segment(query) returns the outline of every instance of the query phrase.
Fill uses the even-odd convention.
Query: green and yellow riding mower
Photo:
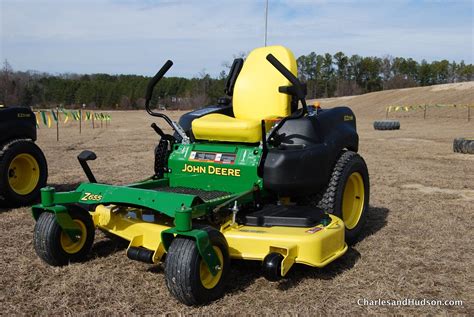
[[[14,206],[31,204],[39,199],[40,195],[40,189],[46,185],[48,173],[47,163],[44,155],[40,148],[35,144],[37,137],[35,114],[28,108],[18,107],[0,107],[0,205]]]
[[[154,87],[172,65],[172,61],[167,62],[149,83],[146,95],[146,110],[150,115],[164,119],[174,129],[174,135],[164,133],[155,123],[151,126],[162,137],[155,151],[155,174],[148,179],[124,187],[97,183],[86,161],[97,158],[93,152],[83,151],[78,158],[90,182],[81,184],[75,191],[60,193],[49,187],[42,189],[42,203],[33,207],[33,215],[36,220],[34,243],[37,254],[50,265],[62,265],[85,258],[93,243],[95,228],[128,240],[127,257],[149,263],[165,262],[165,282],[173,296],[186,305],[199,305],[214,300],[224,293],[231,259],[262,261],[263,276],[272,281],[284,277],[295,263],[323,267],[343,255],[347,249],[347,242],[354,242],[363,228],[369,201],[369,177],[365,162],[358,154],[358,139],[354,114],[349,108],[341,107],[325,110],[307,106],[305,100],[305,87],[297,78],[297,65],[292,52],[281,45],[254,49],[245,60],[234,60],[226,85],[227,98],[221,99],[219,104],[185,114],[177,124],[164,114],[155,112],[149,105]],[[86,211],[77,204],[94,206],[93,211]]]

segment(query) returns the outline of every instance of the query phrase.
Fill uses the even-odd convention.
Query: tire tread
[[[38,256],[45,262],[53,266],[61,266],[66,265],[70,262],[78,262],[84,260],[92,247],[95,233],[95,228],[92,220],[89,214],[85,215],[86,211],[80,210],[75,208],[70,210],[70,214],[73,219],[79,219],[85,223],[87,230],[87,239],[82,249],[77,254],[68,254],[62,250],[59,240],[62,230],[57,222],[54,214],[49,212],[42,212],[37,221],[34,228],[33,245]]]
[[[474,139],[456,138],[453,141],[453,151],[457,153],[470,154],[474,154]]]
[[[399,130],[400,128],[400,122],[396,120],[382,120],[378,121],[374,121],[373,125],[375,130]]]
[[[208,226],[201,228],[208,232],[210,241],[215,245],[219,245],[224,257],[224,270],[222,273],[221,280],[213,289],[209,290],[203,288],[195,287],[200,283],[198,273],[193,271],[199,267],[201,259],[195,241],[191,238],[180,236],[174,238],[168,250],[166,258],[165,273],[166,285],[170,292],[177,300],[186,305],[193,306],[204,304],[221,296],[224,288],[229,270],[229,260],[228,247],[224,237],[220,232]]]

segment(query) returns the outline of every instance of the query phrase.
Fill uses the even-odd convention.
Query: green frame
[[[166,252],[176,235],[191,237],[195,241],[200,254],[208,266],[210,271],[213,275],[217,274],[217,267],[221,264],[209,240],[206,230],[194,229],[192,225],[192,219],[198,218],[216,210],[229,205],[235,201],[244,204],[254,200],[254,193],[260,189],[256,186],[248,191],[225,196],[204,202],[194,195],[164,192],[146,189],[154,184],[163,184],[165,180],[151,180],[126,186],[118,186],[90,183],[82,183],[75,191],[67,192],[57,192],[51,187],[41,188],[41,204],[33,205],[32,210],[33,218],[37,220],[42,212],[50,212],[55,214],[56,220],[65,233],[75,242],[80,229],[70,216],[67,205],[78,203],[89,205],[102,204],[116,204],[125,203],[148,209],[157,210],[164,214],[174,218],[174,227],[162,232],[162,241]],[[91,193],[102,197],[97,200],[85,200]]]
[[[41,188],[41,203],[32,207],[32,215],[36,221],[42,212],[50,212],[55,214],[56,220],[60,226],[69,237],[75,241],[80,230],[69,214],[68,205],[74,204],[95,205],[99,204],[108,205],[132,205],[140,208],[149,209],[168,216],[174,218],[174,227],[163,231],[161,237],[166,252],[175,236],[186,236],[195,240],[199,252],[213,275],[217,274],[217,269],[221,264],[209,240],[208,233],[204,230],[193,228],[192,220],[217,211],[234,203],[245,204],[254,201],[257,192],[264,196],[262,179],[258,175],[257,169],[263,152],[257,146],[210,143],[176,144],[169,158],[169,170],[162,179],[151,178],[132,184],[121,186],[93,183],[82,183],[74,191],[64,192],[57,192],[51,187]],[[238,170],[239,176],[229,176],[203,173],[195,174],[184,171],[186,164],[201,167],[201,171],[215,165],[211,162],[206,162],[191,160],[190,156],[193,151],[228,153],[235,155],[235,161],[230,164],[221,164],[217,167]],[[230,193],[204,202],[198,195],[161,191],[159,187],[178,187],[180,186],[208,190],[226,191]]]

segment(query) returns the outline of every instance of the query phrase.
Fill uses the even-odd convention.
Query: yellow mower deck
[[[324,227],[320,225],[311,228],[293,227],[266,227],[248,226],[233,224],[229,221],[220,228],[227,241],[231,258],[249,260],[262,260],[271,252],[280,253],[283,257],[280,275],[285,276],[294,263],[299,263],[316,267],[323,267],[344,254],[347,250],[347,246],[344,240],[344,223],[338,217],[331,215],[331,223]],[[159,262],[165,252],[161,237],[163,231],[173,226],[172,219],[156,214],[144,213],[141,209],[100,205],[91,213],[95,225],[100,229],[114,234],[129,241],[129,247],[140,247],[154,252],[152,259],[154,263]]]

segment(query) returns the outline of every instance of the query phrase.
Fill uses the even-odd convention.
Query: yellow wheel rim
[[[221,264],[220,268],[215,276],[213,276],[204,260],[201,259],[200,268],[200,279],[202,284],[204,288],[208,289],[212,289],[213,288],[217,285],[221,278],[223,269],[224,269],[223,264],[224,263],[223,259],[223,255],[220,249],[219,248],[214,246],[215,247],[213,247],[218,257]]]
[[[364,183],[363,179],[360,173],[354,171],[349,177],[344,189],[342,207],[342,212],[343,220],[347,229],[353,229],[358,223],[363,211],[364,207],[365,194]]]
[[[87,230],[85,225],[82,221],[75,219],[74,218],[74,222],[79,226],[81,231],[80,235],[76,235],[77,241],[74,242],[63,230],[61,233],[60,240],[61,246],[64,251],[69,254],[74,254],[79,252],[83,247],[86,241],[87,237]]]
[[[29,154],[24,153],[18,155],[14,157],[10,164],[8,171],[8,182],[10,187],[16,194],[21,195],[27,195],[31,193],[35,189],[38,184],[40,176],[40,172],[39,165],[35,158]]]

